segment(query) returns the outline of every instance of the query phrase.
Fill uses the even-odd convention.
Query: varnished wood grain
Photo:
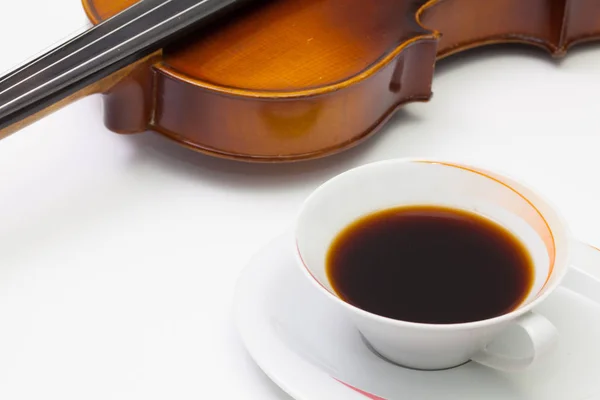
[[[574,44],[595,40],[600,36],[600,2],[597,0],[569,0],[566,5],[565,11],[564,32],[563,36],[564,46],[568,47]]]
[[[422,10],[419,18],[422,24],[432,29],[442,32],[438,53],[439,58],[444,57],[474,47],[497,43],[521,42],[541,47],[552,53],[558,52],[560,48],[560,39],[565,6],[563,0],[494,0],[484,1],[462,0],[441,0],[429,2]]]
[[[107,127],[118,132],[139,132],[152,129],[188,147],[222,157],[256,161],[284,161],[314,158],[349,148],[377,130],[402,103],[429,100],[435,63],[439,59],[474,47],[497,43],[520,42],[542,47],[554,56],[563,56],[568,47],[576,43],[596,39],[600,36],[600,2],[592,0],[379,0],[273,0],[261,2],[253,9],[214,27],[198,32],[177,44],[164,49],[164,58],[146,73],[137,70],[105,95]],[[136,0],[83,0],[90,18],[97,22],[132,4]]]
[[[432,34],[417,23],[414,12],[416,1],[380,0],[371,3],[360,0],[273,0],[259,3],[255,7],[243,12],[240,16],[211,29],[201,31],[176,45],[167,47],[164,52],[164,64],[170,74],[177,74],[184,78],[194,79],[195,83],[224,91],[231,90],[281,96],[281,92],[292,92],[295,97],[301,92],[320,87],[342,83],[371,67],[402,45],[420,36]],[[98,15],[109,16],[119,1],[111,0],[95,0],[93,10]],[[132,4],[132,0],[125,0],[123,6]]]
[[[153,129],[191,148],[226,157],[260,161],[278,161],[311,158],[330,153],[357,143],[384,122],[400,104],[409,101],[427,101],[431,95],[431,83],[436,51],[436,36],[416,22],[417,1],[381,0],[375,3],[358,0],[277,0],[267,1],[227,22],[195,34],[179,44],[164,49],[164,60],[153,68],[154,78],[148,92],[154,94],[153,118],[142,125],[139,117],[121,118],[121,114],[134,115],[138,99],[129,99],[117,90],[106,96],[107,125],[119,133]],[[93,21],[97,21],[115,11],[115,1],[99,0],[86,7]]]
[[[323,156],[355,145],[379,128],[398,106],[409,101],[427,101],[431,94],[431,82],[436,60],[473,47],[495,43],[522,42],[542,47],[555,56],[562,56],[569,45],[598,37],[600,33],[600,3],[593,0],[377,0],[272,0],[263,3],[227,22],[195,34],[176,45],[164,48],[164,59],[152,68],[152,78],[142,74],[125,80],[106,96],[106,125],[116,132],[133,132],[153,129],[190,148],[224,157],[258,161],[288,161]],[[90,18],[97,22],[132,4],[136,0],[83,0]]]

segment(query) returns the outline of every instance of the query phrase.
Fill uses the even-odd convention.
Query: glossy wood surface
[[[223,24],[198,32],[176,45],[165,48],[161,61],[140,68],[106,94],[106,125],[113,131],[127,133],[154,130],[196,150],[224,157],[256,161],[287,161],[318,157],[348,148],[377,130],[401,104],[412,101],[427,101],[431,95],[431,86],[436,60],[473,47],[495,43],[520,42],[542,47],[555,56],[562,56],[570,45],[600,37],[600,2],[589,0],[377,0],[267,0]],[[136,0],[83,0],[90,19],[97,22],[132,4]]]

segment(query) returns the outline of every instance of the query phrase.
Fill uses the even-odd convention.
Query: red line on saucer
[[[387,400],[387,399],[377,396],[357,388],[342,381],[334,377],[334,379],[349,388],[357,392],[358,393],[363,395],[369,399],[374,400]]]

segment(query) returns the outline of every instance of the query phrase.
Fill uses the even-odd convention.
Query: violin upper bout
[[[489,44],[517,42],[533,45],[543,48],[556,57],[563,56],[568,48],[574,44],[600,38],[600,2],[596,0],[473,0],[430,0],[419,10],[418,17],[422,25],[440,32],[442,35],[439,48],[439,58],[475,47]]]
[[[565,50],[573,45],[594,40],[600,39],[600,2],[597,0],[567,0],[565,6],[565,13],[563,21],[563,27],[562,46]]]

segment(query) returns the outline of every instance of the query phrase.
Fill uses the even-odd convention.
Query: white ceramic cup
[[[554,207],[529,188],[511,178],[477,167],[449,162],[431,160],[400,159],[373,163],[347,171],[324,183],[309,196],[301,208],[295,229],[295,242],[298,265],[316,288],[348,315],[370,346],[383,357],[402,366],[424,370],[437,370],[459,366],[471,360],[490,367],[505,370],[519,370],[529,367],[537,357],[550,349],[559,335],[551,322],[531,310],[546,298],[560,283],[567,272],[572,244],[567,224]],[[403,205],[439,205],[462,209],[484,216],[502,225],[519,238],[530,252],[535,270],[535,278],[532,288],[523,302],[511,312],[492,318],[468,323],[446,324],[424,324],[392,319],[370,313],[346,302],[336,295],[326,275],[326,256],[333,240],[342,230],[357,219],[373,212]],[[502,354],[492,350],[490,345],[510,326],[522,328],[530,342],[529,349],[523,354]]]

